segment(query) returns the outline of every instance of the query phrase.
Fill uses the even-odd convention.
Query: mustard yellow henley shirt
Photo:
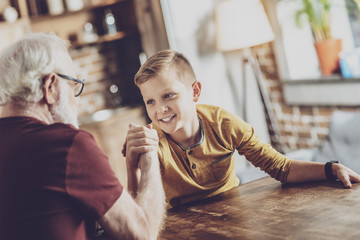
[[[239,185],[239,180],[235,174],[234,167],[234,152],[236,150],[255,166],[266,172],[272,177],[282,182],[286,182],[290,166],[290,160],[278,152],[269,145],[260,140],[254,132],[253,127],[236,116],[219,107],[207,105],[197,105],[197,113],[200,121],[202,137],[199,143],[184,150],[177,144],[165,133],[160,129],[154,126],[158,133],[159,137],[159,144],[158,153],[160,164],[163,184],[167,200],[172,207],[189,202],[205,198],[219,194]]]

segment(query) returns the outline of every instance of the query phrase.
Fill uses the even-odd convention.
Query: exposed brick
[[[277,92],[281,93],[282,91],[282,87],[280,85],[276,84],[271,84],[269,87],[270,94],[274,93],[272,92]]]
[[[302,131],[298,133],[298,136],[301,138],[311,138],[311,133],[309,131],[303,132]]]
[[[273,94],[275,95],[270,95],[271,102],[272,100],[274,104],[274,102],[280,103],[284,102],[284,100],[283,95],[279,94]]]
[[[293,107],[287,106],[282,106],[282,112],[286,114],[294,114]]]
[[[328,136],[328,134],[318,134],[318,138],[320,141],[324,141]]]
[[[292,150],[296,150],[297,148],[296,149],[292,149],[291,146],[288,141],[286,143],[285,141],[285,146],[291,151]]]
[[[333,114],[334,108],[330,107],[328,108],[322,107],[320,107],[322,108],[318,108],[318,114],[321,116],[331,116],[332,112]]]
[[[106,89],[107,89],[107,85],[105,81],[98,81],[91,83],[87,84],[85,89],[84,90],[84,95],[91,93],[92,94],[97,94],[97,93]]]
[[[87,51],[82,52],[74,50],[71,50],[70,54],[73,60],[79,60],[83,58],[84,59],[92,55],[92,53]]]
[[[305,142],[298,142],[297,145],[297,149],[306,149],[311,147],[312,146]]]
[[[300,109],[300,114],[303,115],[308,115],[312,116],[314,113],[313,114],[313,109],[312,107],[302,106],[298,109]]]
[[[100,110],[107,108],[107,99],[109,96],[108,88],[110,84],[110,80],[115,78],[113,77],[118,75],[118,71],[115,59],[115,54],[112,48],[108,46],[99,44],[101,45],[94,45],[88,46],[78,49],[72,49],[70,53],[75,65],[78,66],[81,77],[82,78],[86,79],[86,85],[80,101],[79,110],[79,117]]]
[[[286,124],[286,120],[282,118],[283,119],[278,119],[278,124],[281,126]]]
[[[324,121],[326,122],[323,121],[321,122],[319,122],[317,123],[319,127],[326,128],[328,128],[330,123],[329,121]]]
[[[254,53],[257,55],[259,61],[260,67],[263,72],[264,79],[268,86],[270,98],[275,111],[275,115],[278,120],[279,125],[285,146],[289,151],[304,148],[318,146],[326,139],[329,129],[328,129],[330,117],[334,110],[352,111],[356,111],[360,112],[360,106],[346,107],[326,107],[289,106],[285,104],[282,88],[282,83],[278,76],[274,52],[271,43],[266,43],[253,48]]]
[[[286,137],[292,136],[296,136],[296,134],[292,131],[282,131],[281,134],[283,136],[288,136]]]

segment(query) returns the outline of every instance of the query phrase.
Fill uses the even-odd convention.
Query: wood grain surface
[[[270,177],[265,178],[245,184],[217,196],[169,210],[164,229],[160,235],[160,239],[198,239],[215,240],[230,239],[321,239],[327,240],[332,239],[360,239],[360,184],[354,184],[352,189],[345,189],[340,182],[323,181],[314,183],[294,184],[283,185]]]

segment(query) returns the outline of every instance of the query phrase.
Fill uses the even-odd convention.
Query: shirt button
[[[191,155],[193,151],[191,149],[190,151],[189,149],[188,154]]]
[[[192,169],[196,169],[196,164],[192,164]]]

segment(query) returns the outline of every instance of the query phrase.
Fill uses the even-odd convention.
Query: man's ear
[[[56,88],[56,76],[54,73],[50,73],[44,78],[44,82],[43,89],[44,99],[46,103],[51,105],[55,103],[57,100],[58,92],[58,88]]]
[[[201,94],[201,87],[202,87],[200,82],[196,81],[195,84],[194,82],[192,86],[193,90],[193,101],[196,102],[198,101]]]

